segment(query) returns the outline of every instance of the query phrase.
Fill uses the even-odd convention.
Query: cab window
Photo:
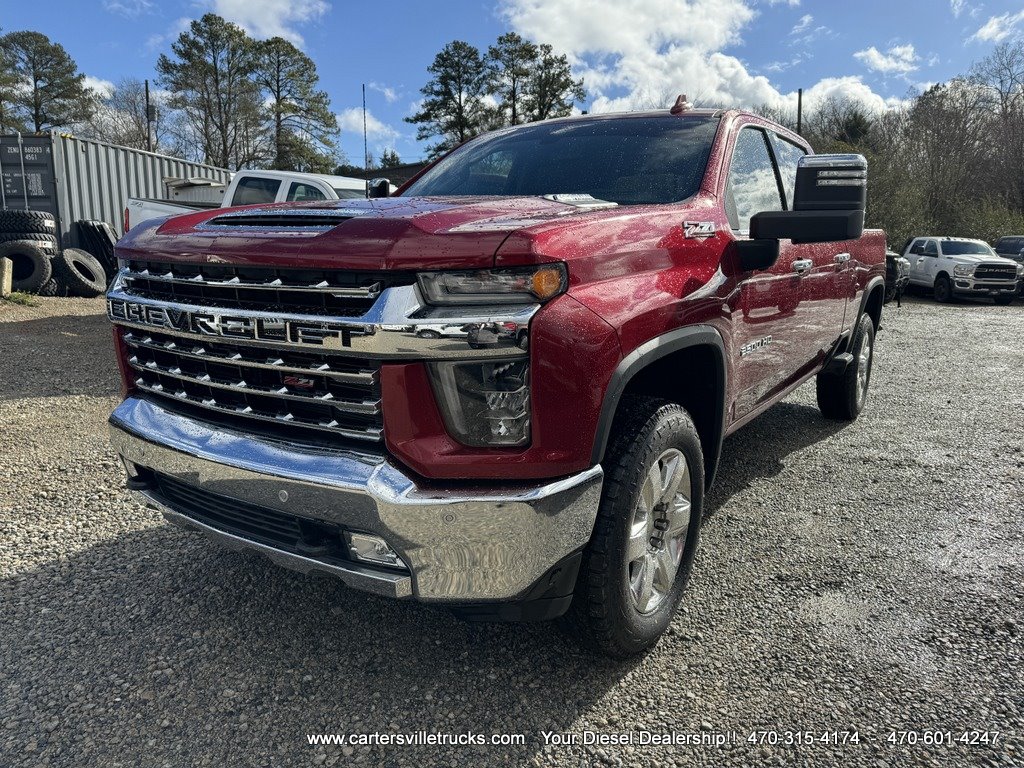
[[[313,185],[297,182],[292,182],[286,198],[287,201],[292,202],[326,200],[326,195]]]
[[[937,244],[935,240],[926,240],[924,248],[922,253],[927,256],[938,256]]]
[[[750,219],[754,214],[764,211],[778,211],[784,208],[774,167],[767,143],[765,132],[759,129],[745,128],[739,132],[733,155],[726,190],[726,211],[733,229],[748,233]]]
[[[232,205],[248,205],[274,202],[281,183],[278,179],[251,176],[240,179],[232,200]]]

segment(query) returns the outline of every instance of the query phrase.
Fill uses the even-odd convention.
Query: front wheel
[[[845,421],[851,421],[857,418],[865,404],[871,377],[875,332],[874,324],[870,316],[865,313],[860,316],[854,335],[851,347],[853,361],[839,374],[824,371],[818,374],[816,382],[817,398],[820,410],[826,418]]]
[[[1011,295],[996,296],[994,299],[995,304],[999,306],[1007,306],[1013,301],[1016,296],[1011,294]]]
[[[953,296],[952,285],[948,277],[944,275],[940,275],[935,281],[933,291],[935,300],[941,303],[947,303],[951,301]]]
[[[658,399],[637,397],[624,400],[616,419],[605,466],[607,474],[594,532],[584,555],[568,620],[594,650],[615,658],[624,658],[643,652],[655,644],[671,622],[687,584],[697,546],[703,506],[704,475],[702,449],[697,431],[688,413],[679,405]]]

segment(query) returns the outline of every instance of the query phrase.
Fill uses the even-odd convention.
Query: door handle
[[[793,261],[791,266],[794,271],[801,274],[811,269],[813,265],[813,261],[810,259],[799,259]]]
[[[851,260],[851,254],[847,253],[840,253],[835,256],[834,260],[836,264],[843,264]]]

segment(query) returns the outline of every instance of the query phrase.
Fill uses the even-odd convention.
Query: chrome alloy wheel
[[[672,448],[663,452],[651,466],[645,478],[632,522],[627,546],[626,567],[631,597],[635,608],[642,614],[649,614],[657,610],[671,590],[684,552],[691,514],[691,475],[686,458],[679,450]]]
[[[858,410],[863,406],[867,393],[869,381],[873,350],[873,337],[869,334],[863,334],[862,341],[856,363],[857,367],[856,402]]]

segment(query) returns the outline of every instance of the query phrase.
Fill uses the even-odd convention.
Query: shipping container
[[[94,250],[78,222],[105,222],[117,237],[122,235],[123,212],[129,198],[185,199],[218,204],[232,175],[227,169],[186,161],[178,158],[54,132],[44,135],[0,135],[0,206],[10,209],[49,211],[57,219],[58,237],[62,248],[73,247]]]

